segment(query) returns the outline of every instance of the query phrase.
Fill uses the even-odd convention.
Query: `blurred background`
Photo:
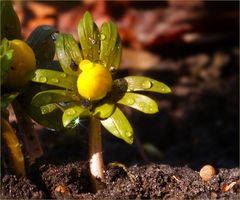
[[[142,75],[151,77],[167,84],[172,88],[172,93],[168,95],[150,94],[153,98],[157,100],[160,112],[154,115],[145,115],[137,111],[123,108],[133,126],[135,133],[135,143],[131,146],[104,131],[103,136],[103,143],[105,162],[117,161],[130,165],[152,162],[165,163],[177,166],[187,165],[197,170],[204,164],[211,164],[215,166],[228,168],[238,166],[239,142],[239,50],[239,1],[168,0],[164,1],[95,1],[91,0],[75,1],[23,1],[15,0],[14,6],[22,25],[22,33],[25,40],[34,28],[43,24],[55,26],[60,32],[71,33],[77,41],[77,25],[86,10],[91,12],[96,23],[100,28],[102,23],[111,19],[117,23],[121,38],[124,45],[122,61],[118,74],[118,78],[128,75]],[[82,159],[87,160],[87,124],[83,124],[78,127],[80,133],[76,135],[55,132],[39,129],[41,139],[47,161],[57,164]]]

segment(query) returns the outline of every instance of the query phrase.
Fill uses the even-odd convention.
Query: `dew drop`
[[[90,36],[88,39],[90,40],[93,45],[97,42],[92,38]],[[90,46],[90,48],[91,48],[91,47]]]
[[[58,40],[57,39],[58,33],[57,32],[53,32],[51,35],[51,39],[54,41]]]
[[[131,98],[127,99],[127,104],[129,105],[133,105],[135,102],[135,100]]]
[[[41,112],[43,115],[47,113],[48,113],[48,109],[44,107],[45,108],[41,108]]]
[[[72,97],[73,100],[79,100],[78,96],[75,94],[73,94]]]
[[[106,36],[103,34],[102,33],[100,38],[102,41],[106,39]]]
[[[112,65],[109,69],[111,73],[112,71],[112,73],[116,71],[116,68],[113,66]]]
[[[40,76],[39,78],[39,82],[44,83],[48,82],[47,81],[47,77],[43,76]]]
[[[55,78],[53,78],[50,80],[54,83],[59,83],[59,79]]]
[[[144,109],[145,107],[145,105],[142,101],[139,105],[140,108]]]
[[[127,137],[132,137],[132,132],[128,131],[125,133]]]
[[[73,115],[77,112],[72,108],[67,111],[67,115]]]
[[[63,73],[62,72],[61,77],[66,78],[67,76],[67,74],[66,73]]]
[[[144,89],[148,89],[152,87],[152,85],[151,81],[148,80],[144,80],[142,84],[142,86]]]

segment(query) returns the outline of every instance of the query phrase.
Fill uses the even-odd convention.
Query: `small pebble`
[[[69,191],[68,187],[67,187],[63,185],[59,185],[55,188],[55,192],[58,192],[65,195],[70,195],[70,191]]]
[[[216,171],[214,167],[210,165],[206,165],[202,167],[199,173],[201,178],[204,180],[202,181],[209,181],[215,174],[216,176]]]

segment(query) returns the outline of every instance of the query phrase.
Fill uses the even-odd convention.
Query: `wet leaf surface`
[[[129,122],[125,116],[120,110],[119,108],[116,108],[113,114],[108,118],[104,120],[101,120],[102,125],[111,133],[115,136],[121,139],[130,144],[132,144],[133,140],[133,130]]]

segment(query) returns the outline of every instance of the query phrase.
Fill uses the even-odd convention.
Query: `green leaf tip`
[[[102,125],[111,133],[115,136],[121,139],[122,139],[129,144],[132,144],[133,142],[133,130],[128,120],[124,114],[123,114],[119,108],[116,108],[113,114],[108,118],[104,120],[101,120]]]
[[[126,88],[127,92],[142,91],[146,91],[160,93],[167,94],[165,93],[170,93],[171,91],[170,87],[169,87],[165,84],[161,82],[147,77],[141,76],[128,76],[123,78],[115,80],[115,84],[120,86]]]

